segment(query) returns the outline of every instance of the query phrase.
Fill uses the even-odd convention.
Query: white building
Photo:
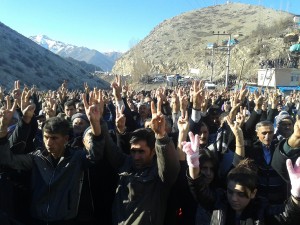
[[[281,86],[299,86],[300,84],[300,70],[296,68],[271,68],[267,69],[259,69],[258,72],[258,80],[257,85],[260,86],[270,87]]]

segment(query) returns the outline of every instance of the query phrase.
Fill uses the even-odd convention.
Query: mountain
[[[71,62],[72,63],[81,67],[85,70],[90,73],[95,73],[95,71],[100,71],[104,72],[101,68],[91,64],[89,64],[84,61],[79,61],[74,59],[70,57],[68,57],[64,59],[66,59],[66,60]]]
[[[0,24],[0,69],[1,85],[9,90],[14,87],[14,81],[19,80],[24,84],[30,86],[34,84],[40,89],[57,89],[62,84],[63,80],[68,80],[68,89],[83,89],[83,83],[87,82],[88,85],[94,87],[96,83],[97,86],[104,89],[109,87],[108,83],[89,73],[79,65],[66,60],[46,49],[40,46],[8,27],[1,23]]]
[[[85,47],[80,47],[73,45],[54,40],[50,38],[45,35],[35,35],[37,36],[32,36],[28,38],[45,48],[60,56],[65,58],[70,57],[79,61],[84,61],[88,63],[88,64],[92,64],[102,68],[103,71],[111,71],[111,70],[117,57],[119,57],[117,52],[109,53],[104,53],[104,54],[96,50],[92,50]]]
[[[207,79],[212,75],[214,80],[224,80],[224,76],[227,68],[227,59],[228,49],[227,42],[231,36],[231,42],[235,41],[230,48],[230,61],[229,68],[231,74],[239,74],[241,70],[243,73],[243,78],[250,80],[256,78],[260,60],[283,58],[288,58],[289,46],[283,40],[284,35],[294,30],[293,15],[289,13],[259,6],[239,3],[227,3],[229,4],[216,5],[187,12],[166,20],[156,26],[147,36],[134,47],[127,52],[118,60],[113,68],[112,72],[116,74],[131,74],[135,81],[139,80],[141,76],[152,74],[176,74],[191,75],[191,69],[196,69],[193,71],[199,71],[199,77]]]
[[[115,51],[113,52],[104,52],[103,54],[108,58],[114,62],[118,59],[124,54],[120,52],[115,52]]]

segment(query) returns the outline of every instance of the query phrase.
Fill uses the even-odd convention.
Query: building
[[[258,80],[257,85],[260,86],[270,87],[287,86],[299,86],[300,84],[300,69],[294,68],[270,68],[266,69],[259,69],[258,72]]]

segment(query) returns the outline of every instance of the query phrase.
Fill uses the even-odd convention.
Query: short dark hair
[[[229,181],[233,181],[243,186],[248,188],[252,192],[257,188],[258,178],[257,171],[257,167],[255,163],[252,159],[244,159],[234,168],[228,173],[227,178],[227,184]],[[250,197],[247,193],[244,194],[246,194],[249,199]]]
[[[44,125],[43,128],[43,133],[55,134],[59,134],[64,135],[64,136],[69,135],[70,129],[69,122],[66,120],[62,118],[58,117],[53,117],[46,120]]]
[[[154,131],[153,133],[152,129],[146,128],[141,128],[139,129],[138,129],[133,132],[132,131],[130,142],[128,143],[133,144],[134,144],[140,141],[146,141],[147,145],[151,150],[155,148],[155,140],[156,142]]]
[[[71,106],[75,106],[73,107],[76,108],[76,104],[74,100],[69,100],[64,103],[64,107],[69,106],[67,107]]]
[[[212,162],[214,169],[214,171],[217,167],[218,169],[218,163],[213,151],[211,151],[207,149],[202,149],[204,150],[200,150],[199,154],[200,168],[205,162],[209,161]]]
[[[77,106],[79,107],[80,106],[84,107],[84,104],[81,100],[80,102],[76,102]]]
[[[208,129],[208,128],[207,124],[201,121],[200,121],[197,123],[196,124],[191,130],[194,134],[199,134],[201,130],[202,127],[207,127],[207,131]]]

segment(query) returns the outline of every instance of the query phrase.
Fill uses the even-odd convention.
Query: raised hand
[[[255,91],[254,94],[254,99],[255,97],[254,103],[255,101],[255,110],[261,110],[263,102],[263,99],[264,101],[262,94],[261,96],[261,91]]]
[[[176,92],[176,90],[174,90],[171,96],[172,96],[171,100],[172,110],[173,113],[177,113],[179,110],[179,98]]]
[[[294,166],[293,166],[291,159],[287,159],[286,164],[287,170],[289,174],[291,185],[291,194],[296,198],[300,198],[300,157],[297,159]]]
[[[30,98],[31,94],[31,90],[27,90],[29,89],[26,87],[24,87],[21,97],[21,112],[22,110],[23,117],[22,119],[27,123],[29,123],[31,120],[34,114],[35,108],[35,104],[31,103]]]
[[[151,111],[152,115],[151,124],[151,128],[155,133],[156,134],[158,139],[159,139],[163,138],[166,134],[165,123],[165,116],[162,114],[161,109],[162,99],[158,97],[157,108],[156,110],[155,104],[152,100],[151,105]]]
[[[228,118],[231,122],[234,121],[235,118],[237,114],[238,110],[240,107],[240,103],[234,103],[234,105],[231,109],[227,117],[228,117]]]
[[[113,90],[113,94],[116,99],[116,100],[120,101],[122,99],[121,96],[122,88],[121,83],[121,79],[120,75],[116,75],[115,78],[116,79],[112,82],[111,86]]]
[[[197,109],[195,110],[200,110],[201,108],[202,103],[204,95],[204,82],[202,79],[199,83],[199,81],[193,81],[193,108]]]
[[[84,85],[84,91],[86,94],[90,92],[89,86],[88,86],[87,82],[84,82],[83,87]]]
[[[199,168],[200,163],[199,162],[199,138],[198,134],[195,135],[191,132],[189,132],[190,142],[183,142],[183,150],[186,154],[186,156],[187,162],[189,167],[194,168]]]
[[[129,86],[125,80],[124,86],[123,84],[122,89],[123,96],[127,96],[128,94]]]
[[[102,92],[100,89],[98,90],[95,88],[93,92],[90,93],[89,103],[87,102],[85,93],[81,95],[81,97],[83,100],[84,105],[86,114],[88,118],[91,123],[95,122],[96,123],[100,123],[100,121],[103,111],[104,104],[102,96]]]
[[[245,152],[244,141],[243,132],[241,128],[239,123],[236,120],[235,122],[231,121],[229,117],[226,117],[227,124],[230,126],[231,130],[235,136],[236,147],[235,151],[237,155],[244,157],[245,156]]]
[[[184,118],[187,117],[187,113],[188,101],[188,97],[185,95],[180,95],[179,99],[180,105],[181,116]]]
[[[19,80],[18,80],[14,82],[14,89],[12,93],[13,99],[16,100],[18,105],[20,105],[21,97],[20,82]]]
[[[52,97],[48,97],[47,101],[47,105],[45,109],[46,119],[53,117],[55,117],[56,116],[56,112],[57,104],[54,98]]]
[[[240,93],[239,96],[239,101],[242,102],[243,102],[248,92],[247,88],[246,90],[246,85],[248,84],[244,83],[242,86],[240,91],[238,92]]]
[[[187,133],[189,129],[189,122],[187,112],[184,112],[179,118],[177,122],[179,132],[186,134],[187,134]]]
[[[121,133],[121,134],[125,132],[126,128],[125,123],[126,125],[126,118],[124,114],[123,115],[124,110],[124,106],[123,104],[120,110],[118,106],[116,108],[116,120],[115,118],[116,127],[119,133]]]
[[[7,130],[12,118],[16,108],[17,104],[17,103],[15,100],[12,106],[10,100],[9,96],[6,96],[6,105],[0,109],[0,138],[2,138],[6,136],[7,134]]]
[[[243,138],[243,132],[240,126],[239,122],[235,121],[234,122],[229,119],[229,117],[226,117],[227,124],[230,126],[231,130],[235,136],[235,137],[239,137]]]

